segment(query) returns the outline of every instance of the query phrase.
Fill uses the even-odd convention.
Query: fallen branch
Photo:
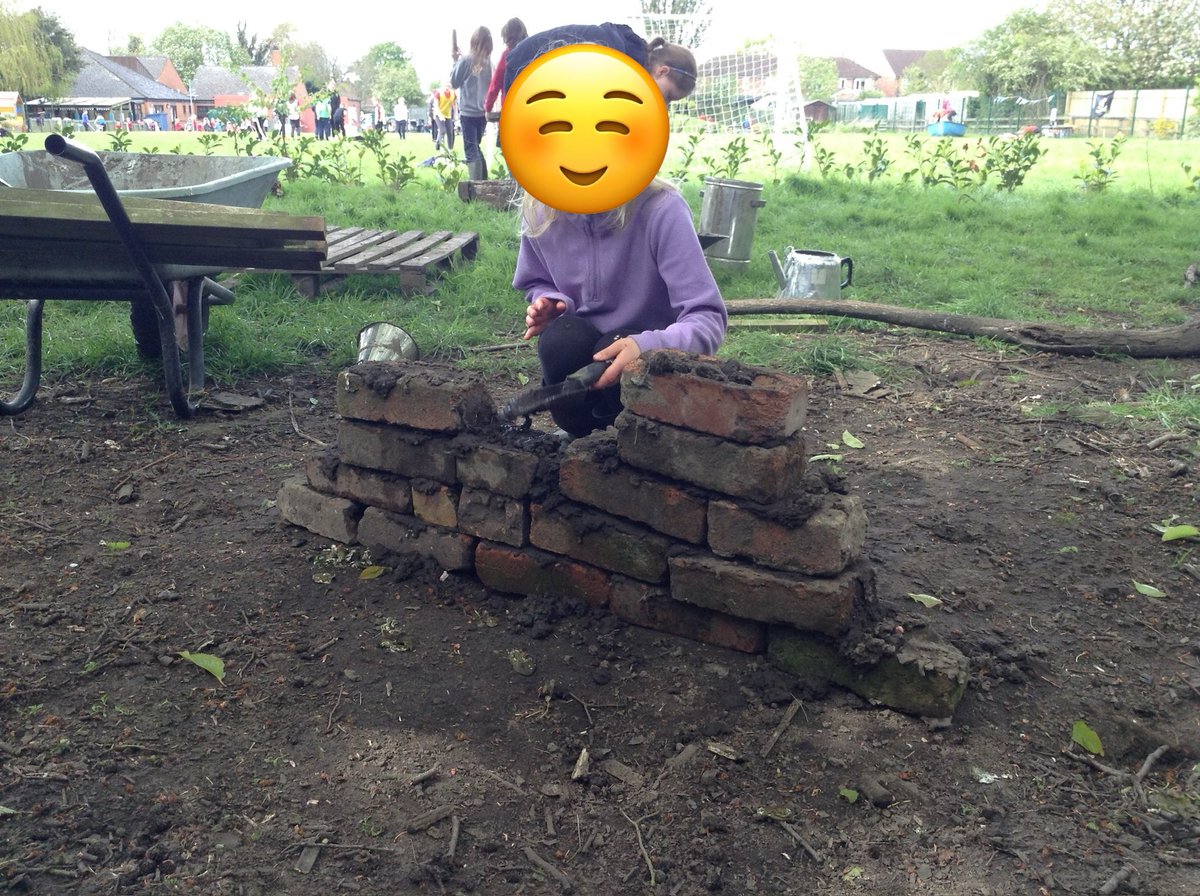
[[[528,860],[536,867],[558,882],[564,892],[569,893],[573,891],[574,887],[573,883],[569,877],[555,866],[544,859],[531,847],[525,846],[523,851]]]
[[[1103,329],[1087,330],[1041,322],[1019,321],[928,311],[878,304],[845,300],[750,299],[726,301],[727,308],[730,315],[779,314],[817,314],[872,320],[903,326],[967,336],[989,338],[1037,351],[1080,356],[1089,355],[1122,354],[1135,358],[1200,357],[1200,317],[1193,318],[1178,326],[1146,329]]]

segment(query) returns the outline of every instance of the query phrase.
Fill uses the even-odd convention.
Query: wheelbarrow
[[[44,301],[50,299],[121,300],[130,302],[138,343],[147,343],[147,333],[137,334],[138,320],[152,325],[156,344],[142,354],[160,354],[168,397],[178,417],[189,418],[199,409],[194,397],[204,389],[204,329],[209,306],[233,303],[234,294],[211,279],[219,272],[242,267],[270,267],[272,263],[300,258],[319,265],[325,254],[324,220],[239,208],[188,204],[161,200],[121,199],[97,153],[54,133],[46,138],[46,151],[83,167],[95,197],[42,189],[0,188],[0,298],[27,299],[25,338],[26,366],[20,389],[11,401],[0,401],[0,416],[22,413],[33,402],[40,383]],[[180,339],[188,353],[188,381],[185,387],[181,366]],[[138,214],[138,224],[131,221],[129,208]]]

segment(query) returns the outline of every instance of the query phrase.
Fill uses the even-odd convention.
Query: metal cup
[[[374,322],[362,328],[358,335],[358,362],[377,361],[415,361],[420,359],[419,348],[409,333],[396,325],[386,322]]]

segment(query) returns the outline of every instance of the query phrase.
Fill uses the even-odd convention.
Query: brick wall
[[[425,363],[364,363],[342,372],[337,380],[337,409],[342,418],[337,450],[309,462],[307,475],[284,483],[277,502],[284,519],[328,538],[381,551],[430,557],[447,570],[474,573],[487,587],[506,593],[582,599],[634,624],[745,652],[764,653],[778,666],[811,674],[812,656],[795,657],[799,645],[811,645],[824,659],[848,633],[868,628],[876,616],[873,576],[863,557],[868,521],[860,499],[831,490],[822,473],[806,469],[802,429],[807,405],[807,381],[765,369],[674,352],[652,352],[626,370],[621,386],[624,411],[613,428],[564,445],[548,434],[500,424],[485,384],[474,374]],[[922,715],[950,715],[940,703]]]

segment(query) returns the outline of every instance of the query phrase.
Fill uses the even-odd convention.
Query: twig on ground
[[[430,780],[438,775],[440,771],[440,764],[436,764],[432,767],[413,776],[408,781],[409,785],[415,785],[423,783]]]
[[[288,393],[288,401],[289,413],[292,427],[295,433],[301,437],[317,445],[322,448],[327,448],[328,444],[318,438],[308,435],[300,430],[295,414],[293,404],[291,392]]]
[[[1139,783],[1143,781],[1159,758],[1169,749],[1168,745],[1164,744],[1156,748],[1153,752],[1149,754],[1136,774],[1135,778]]]
[[[658,814],[657,812],[646,815],[641,817],[635,821],[621,808],[621,813],[634,828],[638,843],[641,853],[649,872],[649,886],[653,889],[656,885],[656,877],[653,863],[646,849],[642,835],[640,826],[640,822],[652,818]]]
[[[796,827],[789,823],[780,819],[776,819],[781,826],[797,843],[819,866],[824,864],[820,856]]]
[[[324,733],[329,734],[334,729],[335,716],[345,693],[344,689],[339,687],[335,702],[328,715],[327,722],[327,726]]]
[[[1137,870],[1132,865],[1126,864],[1110,877],[1098,890],[1098,896],[1112,896],[1130,876],[1134,874]]]
[[[481,773],[522,796],[526,795],[524,789],[518,785],[507,780],[498,774],[487,769],[482,769]]]
[[[179,455],[180,451],[176,451],[141,466],[128,474],[128,475],[113,486],[112,491],[117,491],[137,475],[151,468],[167,461]]]
[[[782,735],[791,723],[802,705],[802,703],[799,699],[793,698],[792,702],[784,714],[781,720],[760,751],[760,756],[766,758],[776,745]]]
[[[524,846],[523,851],[528,860],[536,867],[560,884],[563,891],[570,894],[574,889],[574,884],[568,876],[555,866],[541,857],[532,847]]]
[[[448,861],[454,861],[461,827],[461,819],[456,815],[451,815],[451,831],[446,856]]]

